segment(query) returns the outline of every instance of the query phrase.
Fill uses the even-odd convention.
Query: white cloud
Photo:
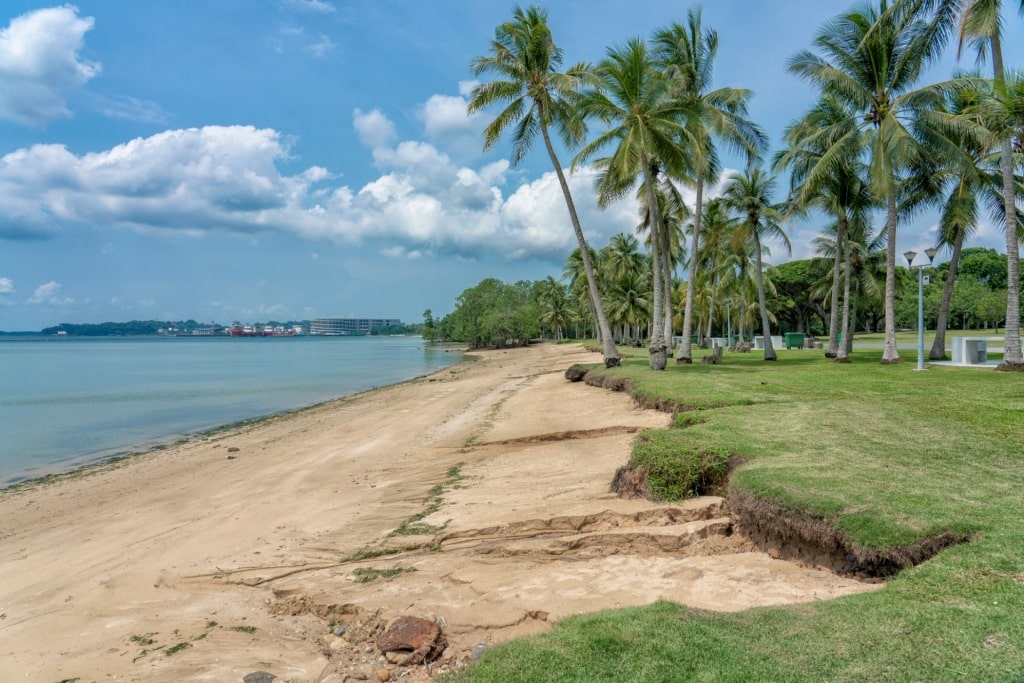
[[[165,123],[170,116],[157,103],[128,96],[115,96],[109,97],[95,94],[88,97],[91,108],[103,115],[112,118],[158,124]]]
[[[281,135],[274,130],[237,126],[174,130],[130,141],[105,151],[76,155],[60,145],[39,145],[17,150],[0,158],[0,238],[42,237],[83,225],[127,228],[143,233],[173,233],[199,235],[214,230],[250,235],[277,232],[312,241],[374,243],[392,257],[407,259],[440,252],[472,258],[489,251],[510,258],[545,257],[561,260],[576,244],[560,188],[553,172],[504,192],[508,161],[496,161],[477,169],[459,164],[427,142],[413,141],[373,148],[380,176],[358,188],[330,183],[338,177],[317,165],[291,175],[282,175],[277,164],[291,158]],[[597,209],[593,191],[594,173],[585,168],[569,177],[584,229],[594,244],[600,246],[615,232],[632,230],[638,219],[632,198],[603,211]],[[383,141],[394,134],[389,121],[378,112],[357,115],[368,139]]]
[[[330,3],[323,0],[284,0],[283,4],[287,7],[306,12],[322,14],[335,12],[336,8]]]
[[[422,257],[423,253],[418,250],[408,250],[401,246],[394,246],[384,249],[382,249],[380,253],[386,257],[398,260],[416,260]]]
[[[355,128],[362,142],[373,149],[384,147],[397,140],[397,133],[394,125],[380,110],[376,109],[366,113],[357,108],[353,114]]]
[[[55,281],[51,281],[37,287],[34,293],[30,298],[26,300],[26,303],[32,305],[48,304],[55,305],[70,305],[74,299],[57,297],[63,285]]]
[[[4,277],[0,279],[0,295],[9,294],[16,292],[13,281],[9,278]]]
[[[93,27],[95,21],[90,17],[79,17],[77,7],[65,6],[32,11],[13,19],[7,27],[0,30],[0,117],[24,125],[39,126],[54,118],[70,116],[65,100],[67,94],[100,73],[100,64],[82,60],[79,54],[85,33]]]
[[[321,34],[319,38],[314,42],[309,44],[307,48],[316,58],[323,58],[334,49],[335,45],[327,36]]]
[[[428,99],[423,108],[422,112],[426,133],[432,137],[440,137],[448,135],[462,133],[472,130],[473,121],[481,119],[479,113],[471,116],[467,112],[467,102],[462,96],[458,97],[436,94]]]

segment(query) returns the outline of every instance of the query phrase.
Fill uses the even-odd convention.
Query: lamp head
[[[938,252],[937,248],[931,247],[933,248],[925,249],[925,253],[929,259],[929,263],[933,262],[934,258]]]
[[[908,266],[912,265],[913,261],[917,254],[917,252],[913,251],[906,251],[904,254],[905,259],[907,260]]]

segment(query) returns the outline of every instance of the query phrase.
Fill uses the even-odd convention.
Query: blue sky
[[[557,276],[575,243],[549,162],[540,148],[517,167],[509,167],[507,146],[481,152],[484,117],[465,114],[465,97],[472,86],[469,60],[484,53],[495,26],[510,16],[513,4],[470,0],[207,0],[203,2],[88,0],[65,6],[6,0],[0,6],[0,330],[32,330],[63,322],[186,318],[222,322],[368,316],[418,321],[424,309],[446,314],[460,292],[489,276],[509,281]],[[715,84],[754,89],[750,113],[777,145],[782,129],[809,105],[814,93],[785,71],[786,60],[809,43],[822,23],[851,6],[848,2],[717,0],[704,7],[704,23],[720,32]],[[569,62],[600,60],[605,48],[686,17],[687,3],[652,0],[629,12],[621,2],[561,0],[548,3],[551,27]],[[572,179],[585,231],[595,246],[636,225],[636,210],[627,201],[600,212],[593,199],[592,176],[585,167]],[[923,216],[900,230],[899,250],[931,246],[934,216]],[[1024,20],[1007,14],[1007,64],[1024,67]],[[795,258],[806,257],[821,220],[789,226]],[[974,244],[1004,248],[1000,229],[984,224]],[[929,77],[935,81],[951,74],[956,60],[950,53]],[[776,247],[773,261],[788,258]]]

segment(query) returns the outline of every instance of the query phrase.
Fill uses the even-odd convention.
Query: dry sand
[[[715,497],[669,505],[619,499],[607,491],[613,472],[628,459],[630,443],[638,429],[667,426],[669,415],[635,407],[627,395],[564,381],[562,371],[574,362],[594,363],[598,357],[575,346],[538,345],[531,348],[480,353],[480,358],[422,378],[137,457],[90,473],[0,495],[0,681],[238,681],[254,670],[272,671],[280,681],[343,681],[353,674],[375,677],[384,664],[365,638],[389,619],[405,614],[443,619],[451,648],[431,672],[455,666],[480,642],[493,643],[550,628],[553,622],[572,614],[666,599],[701,608],[727,610],[827,599],[877,587],[771,558],[730,533],[730,525]],[[445,530],[422,536],[388,536],[404,521],[428,508],[431,490],[458,464],[461,478],[445,487],[441,508],[421,521]],[[435,544],[353,563],[341,559],[365,548],[402,548]],[[404,571],[391,579],[358,584],[353,574],[357,568]],[[349,626],[344,638],[327,634],[331,621]],[[405,672],[405,680],[426,680],[429,674],[423,667]]]

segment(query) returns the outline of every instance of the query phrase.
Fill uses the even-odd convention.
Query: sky
[[[506,143],[484,152],[482,133],[490,112],[467,116],[466,100],[475,83],[468,64],[485,53],[496,26],[510,17],[515,3],[472,0],[145,0],[86,0],[64,5],[5,0],[0,5],[0,330],[36,330],[56,324],[151,319],[228,323],[339,317],[389,317],[417,323],[428,308],[437,316],[452,311],[458,294],[489,276],[511,281],[558,276],[576,243],[552,167],[541,147],[512,167]],[[808,46],[821,25],[853,5],[834,0],[716,0],[703,7],[704,24],[720,33],[714,85],[752,89],[749,112],[778,148],[783,129],[812,103],[814,91],[786,71],[787,59]],[[568,63],[600,60],[607,49],[686,17],[689,3],[650,0],[631,10],[612,0],[551,0],[547,5],[552,32]],[[570,179],[588,242],[599,248],[615,233],[633,231],[639,218],[631,199],[598,210],[591,169],[582,165]],[[772,262],[808,257],[825,218],[788,225],[793,256],[774,244]],[[935,216],[926,214],[899,228],[898,250],[921,250],[935,243]],[[1024,68],[1024,19],[1006,12],[1006,63]],[[985,223],[971,245],[1006,249],[1001,228]],[[951,50],[926,78],[948,78],[957,65]],[[570,166],[572,152],[560,150],[562,166]],[[725,157],[725,166],[738,169],[742,161]]]

